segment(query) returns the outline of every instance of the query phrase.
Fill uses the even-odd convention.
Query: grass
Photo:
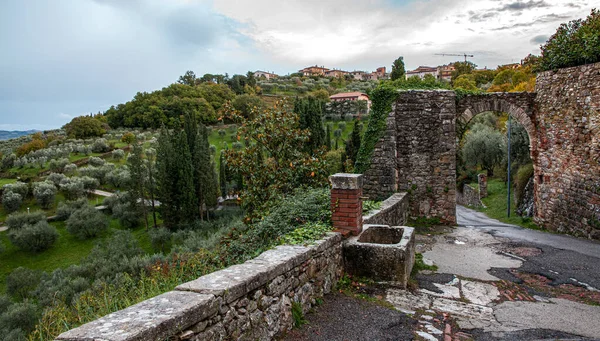
[[[486,208],[476,208],[476,210],[485,213],[488,217],[496,219],[502,222],[519,226],[531,229],[541,230],[541,228],[534,223],[530,218],[525,218],[520,216],[515,212],[516,204],[512,191],[511,192],[511,216],[507,218],[507,185],[500,179],[489,179],[487,188],[488,192],[488,197],[481,199]]]
[[[7,236],[7,231],[0,233],[0,241],[5,245],[6,249],[4,253],[0,254],[0,294],[5,292],[5,279],[13,270],[21,266],[32,269],[50,272],[58,268],[65,268],[71,265],[80,263],[82,259],[88,255],[97,242],[110,236],[117,230],[126,230],[119,224],[118,220],[110,219],[108,230],[96,238],[87,240],[81,240],[73,236],[67,232],[64,222],[52,222],[50,224],[56,227],[60,235],[56,243],[48,250],[38,253],[31,253],[20,250],[10,243]],[[148,234],[143,224],[135,229],[129,229],[134,237],[138,240],[139,244],[143,251],[149,254],[154,253]]]
[[[5,186],[3,185],[15,183],[18,181],[16,179],[0,178],[0,187]]]

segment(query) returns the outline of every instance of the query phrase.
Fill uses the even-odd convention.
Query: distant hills
[[[26,135],[32,134],[38,132],[38,130],[17,131],[10,131],[0,130],[0,140],[5,140],[15,138]]]

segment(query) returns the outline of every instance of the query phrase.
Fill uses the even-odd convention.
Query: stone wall
[[[330,292],[342,273],[342,261],[341,234],[330,233],[327,237],[310,246],[279,246],[263,253],[258,257],[245,263],[212,273],[179,286],[175,290],[158,296],[59,335],[58,340],[83,341],[93,340],[120,341],[189,340],[267,340],[279,337],[292,328],[292,302],[298,302],[305,314],[312,306],[316,299]]]
[[[451,91],[404,91],[400,94],[395,106],[398,181],[398,190],[410,193],[410,216],[436,217],[447,223],[456,223],[456,175],[455,171],[456,137],[455,127],[456,113],[455,93]]]
[[[480,194],[478,190],[474,188],[467,184],[464,184],[462,192],[457,190],[456,197],[456,203],[464,206],[477,207],[484,207],[480,199]]]
[[[380,209],[376,210],[365,216],[363,216],[363,224],[385,225],[394,226],[402,226],[406,224],[408,215],[409,205],[409,199],[407,193],[396,193],[381,203]]]
[[[384,137],[381,138],[375,146],[371,160],[371,164],[368,170],[364,172],[363,187],[363,194],[373,200],[380,200],[388,197],[398,189],[397,181],[398,175],[396,166],[397,162],[395,110],[393,109],[386,119],[386,131]]]
[[[537,99],[536,123],[537,137],[537,154],[534,160],[536,222],[550,229],[590,238],[600,239],[600,63],[539,73],[536,85]]]

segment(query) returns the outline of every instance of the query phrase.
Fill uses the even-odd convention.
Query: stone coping
[[[341,173],[337,173],[330,176],[329,180],[333,189],[342,189],[351,190],[362,189],[363,185],[363,174]]]
[[[129,341],[164,340],[178,333],[196,323],[216,314],[221,305],[230,303],[302,264],[314,256],[322,253],[342,241],[341,233],[329,232],[324,238],[306,246],[281,245],[264,252],[257,257],[242,264],[234,265],[219,271],[208,274],[197,279],[177,286],[174,291],[168,292],[108,315],[59,335],[55,340],[68,341]]]
[[[363,216],[363,224],[369,224],[370,220],[377,215],[386,213],[394,208],[394,206],[403,200],[407,195],[406,191],[399,193],[395,193],[382,202],[380,208],[376,210],[371,211],[367,216]]]
[[[406,226],[391,226],[385,225],[367,224],[363,226],[363,230],[361,234],[366,232],[369,228],[374,227],[378,227],[394,229],[403,229],[402,239],[398,243],[392,244],[383,244],[377,243],[359,242],[360,235],[349,238],[345,241],[346,245],[366,245],[374,247],[389,248],[397,248],[406,249],[414,233],[414,228]]]

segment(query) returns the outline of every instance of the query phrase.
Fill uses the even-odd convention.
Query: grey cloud
[[[549,36],[547,35],[539,35],[534,37],[529,41],[533,44],[537,45],[545,43],[549,38]]]
[[[538,18],[531,22],[523,23],[519,23],[515,24],[492,29],[492,31],[499,31],[525,27],[530,27],[536,24],[554,22],[563,20],[571,18],[567,15],[548,14],[550,15],[545,15]]]
[[[469,11],[469,21],[472,22],[482,22],[487,21],[487,19],[493,18],[498,16],[498,12],[493,12],[495,11],[480,13],[476,13],[472,11]]]
[[[531,0],[527,2],[518,1],[510,3],[509,3],[497,10],[501,11],[520,11],[538,8],[550,7],[550,5],[543,0],[536,1],[532,0]]]

